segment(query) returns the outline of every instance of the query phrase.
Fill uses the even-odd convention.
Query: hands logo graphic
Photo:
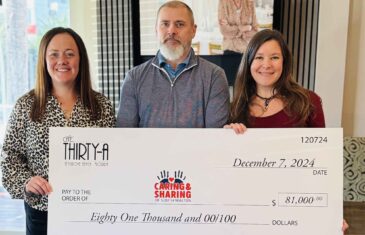
[[[168,171],[163,170],[163,171],[160,172],[160,176],[157,176],[157,177],[161,184],[162,183],[183,183],[186,178],[187,177],[183,175],[183,171],[181,171],[179,170],[174,172],[174,177],[170,176]]]

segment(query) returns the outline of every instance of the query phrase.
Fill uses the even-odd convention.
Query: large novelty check
[[[48,234],[54,235],[75,234],[124,234],[133,235],[148,234],[155,235],[172,234],[176,235],[189,234],[230,235],[234,234],[267,235],[340,235],[342,220],[342,129],[249,129],[244,135],[236,135],[232,129],[103,129],[52,128],[50,132],[50,160],[49,179],[54,191],[49,197]]]

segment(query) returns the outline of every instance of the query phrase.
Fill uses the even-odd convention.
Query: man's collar
[[[158,62],[160,67],[162,67],[166,64],[167,64],[166,60],[161,53],[160,50],[159,50],[157,54]],[[192,52],[190,49],[188,56],[179,64],[182,64],[187,65],[189,63],[191,56]]]

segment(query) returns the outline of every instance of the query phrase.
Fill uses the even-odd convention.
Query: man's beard
[[[160,51],[163,57],[168,60],[173,61],[174,61],[182,57],[184,53],[184,49],[185,49],[183,44],[179,42],[180,44],[175,47],[170,47],[166,44],[167,40],[163,41],[165,42],[160,43]]]

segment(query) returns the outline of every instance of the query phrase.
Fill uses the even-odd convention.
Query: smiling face
[[[193,21],[192,17],[188,11],[185,7],[164,7],[159,10],[158,18],[156,24],[156,30],[160,45],[160,49],[163,56],[168,60],[174,60],[185,59],[189,52],[191,46],[191,42],[195,35],[196,31],[196,26]]]
[[[47,70],[52,79],[53,86],[64,85],[74,85],[76,79],[79,72],[79,67],[80,57],[78,48],[75,41],[72,36],[67,33],[62,33],[54,36],[48,45],[46,51],[46,58]]]
[[[275,84],[279,79],[282,73],[283,69],[283,57],[280,45],[276,40],[269,40],[262,44],[259,48],[256,53],[253,61],[250,68],[251,73],[254,80],[255,80],[257,89],[273,89]]]

